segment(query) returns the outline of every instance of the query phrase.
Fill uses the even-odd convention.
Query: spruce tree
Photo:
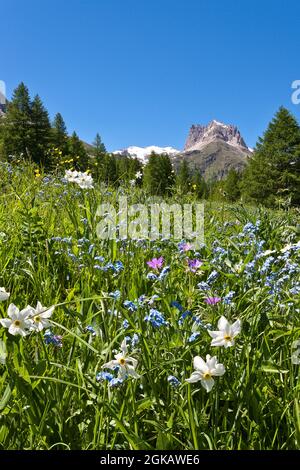
[[[93,174],[95,179],[97,180],[101,179],[103,180],[105,160],[106,150],[105,146],[100,137],[99,133],[97,133],[94,141],[93,144],[94,149],[93,150],[93,157],[91,161],[93,168]]]
[[[43,104],[39,96],[37,94],[32,102],[31,106],[32,136],[30,145],[31,149],[31,155],[34,162],[38,164],[41,164],[47,167],[47,152],[49,148],[51,136],[51,128],[48,113]]]
[[[224,181],[224,191],[226,199],[230,201],[236,201],[240,198],[241,194],[241,176],[235,169],[231,169],[228,174],[225,180]]]
[[[31,103],[28,89],[23,82],[14,90],[11,102],[7,105],[7,111],[3,126],[3,150],[6,157],[13,155],[18,157],[21,155],[27,159],[31,158],[32,132]]]
[[[97,133],[95,139],[93,143],[94,149],[94,156],[97,158],[101,158],[106,152],[106,148],[100,137],[99,133]]]
[[[65,123],[61,114],[57,113],[54,118],[52,126],[52,143],[53,147],[58,149],[61,150],[61,151],[64,156],[67,152],[68,146],[68,138],[67,129]]]
[[[105,182],[106,184],[111,185],[115,184],[118,178],[117,167],[116,158],[114,155],[110,154],[105,154],[104,159],[104,163],[102,167],[102,171],[101,180]]]
[[[199,169],[196,169],[193,175],[192,176],[192,186],[193,190],[199,199],[200,198],[206,198],[208,194],[208,188],[204,178],[203,178]]]
[[[152,152],[146,165],[144,171],[143,183],[146,190],[149,194],[154,195],[161,195],[170,194],[172,187],[174,183],[174,174],[171,162],[169,156],[166,154],[158,155]]]
[[[89,161],[87,152],[86,151],[82,141],[79,138],[75,131],[74,131],[71,137],[69,138],[68,143],[68,154],[71,160],[73,160],[72,163],[72,167],[73,167],[77,170],[81,171],[85,171],[88,169],[88,165]]]
[[[176,179],[176,186],[177,186],[180,193],[181,194],[185,194],[189,192],[191,188],[191,176],[188,164],[186,160],[187,159],[183,159],[179,167],[179,170]]]
[[[269,205],[273,205],[277,197],[283,194],[291,198],[292,204],[300,204],[300,127],[293,115],[285,108],[281,107],[268,127],[263,137],[259,139],[253,155],[245,172],[242,185],[244,195],[251,200]]]

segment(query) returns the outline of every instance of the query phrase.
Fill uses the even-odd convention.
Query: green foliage
[[[287,109],[281,107],[270,124],[263,137],[259,139],[254,154],[251,158],[245,172],[243,182],[243,193],[248,199],[269,205],[275,205],[277,196],[283,195],[290,198],[292,204],[300,205],[300,127],[296,120]]]
[[[103,143],[99,134],[98,132],[93,143],[94,149],[94,155],[96,159],[101,158],[102,155],[106,153],[106,149],[104,143]]]
[[[62,155],[66,155],[68,150],[68,138],[67,129],[65,123],[61,114],[57,113],[54,118],[54,120],[52,126],[52,137],[51,141],[54,148],[60,150],[62,153]]]
[[[37,94],[32,102],[31,107],[32,135],[31,142],[31,150],[30,154],[34,162],[45,167],[47,167],[48,162],[47,161],[48,149],[50,145],[51,137],[51,128],[48,113],[43,104],[39,96]]]
[[[181,194],[185,194],[189,192],[191,188],[191,173],[187,162],[186,159],[183,159],[179,167],[179,169],[176,178],[176,185],[180,193]]]
[[[192,176],[192,187],[193,191],[197,196],[198,198],[203,199],[207,198],[208,194],[208,186],[201,174],[199,170],[196,170]]]
[[[294,341],[300,338],[299,297],[291,292],[292,282],[297,282],[297,250],[289,250],[289,264],[285,264],[281,250],[299,239],[299,215],[296,210],[274,211],[238,205],[206,203],[205,244],[199,255],[203,263],[198,273],[188,270],[187,258],[199,257],[193,250],[181,253],[174,241],[138,242],[97,239],[96,230],[96,212],[100,203],[115,204],[120,191],[111,187],[103,192],[103,184],[88,192],[53,177],[46,179],[34,176],[35,167],[27,163],[21,166],[0,165],[1,200],[0,209],[0,284],[12,294],[8,301],[0,302],[0,317],[5,318],[9,301],[21,307],[41,301],[44,306],[57,305],[51,320],[51,332],[62,337],[62,348],[44,342],[44,332],[32,333],[25,338],[11,335],[0,325],[0,449],[62,449],[119,450],[132,449],[225,450],[236,449],[299,449],[299,366],[291,362]],[[107,382],[97,382],[96,375],[114,355],[124,337],[138,334],[141,341],[129,353],[138,360],[137,370],[142,378],[135,380],[128,378],[121,387],[110,387]],[[193,357],[214,354],[227,367],[224,376],[215,378],[215,387],[207,394],[199,382],[191,385],[185,382],[193,370]],[[210,346],[211,339],[206,328],[209,322],[215,330],[221,314],[231,321],[242,319],[242,330],[233,347],[227,349]],[[269,255],[256,256],[263,240],[263,250],[271,250],[276,262],[270,265],[271,278],[288,274],[283,268],[293,267],[293,273],[272,293],[262,268]],[[163,281],[149,281],[147,260],[162,255],[171,271]],[[162,313],[169,324],[161,328],[152,327],[143,320],[149,309],[148,302]],[[232,304],[207,305],[203,299],[208,295],[218,295],[223,299],[230,291],[235,291]],[[143,190],[131,187],[127,194],[128,204],[144,202]],[[143,293],[146,297],[145,306],[139,305],[136,313],[124,309],[124,300],[136,301]],[[214,271],[219,273],[207,293],[196,287]],[[125,268],[120,272],[98,269],[121,260]],[[181,312],[170,304],[176,299],[186,311],[193,312],[180,323]],[[173,389],[168,382],[169,375],[175,375],[182,384]],[[109,293],[119,289],[121,298],[115,300]],[[188,341],[192,331],[201,335],[193,342]],[[180,198],[181,203],[190,202],[189,196]],[[253,259],[257,263],[254,270],[250,270]],[[93,325],[95,336],[86,328]]]
[[[3,126],[3,149],[6,159],[11,155],[22,156],[27,159],[31,158],[33,134],[31,110],[31,102],[28,89],[23,82],[14,90],[11,102],[7,105],[7,112],[2,124]]]
[[[232,202],[236,201],[240,198],[241,194],[241,174],[235,170],[233,169],[231,170],[230,170],[226,178],[223,183],[224,193],[225,191],[225,196],[227,200]]]
[[[89,164],[89,160],[87,152],[82,142],[79,138],[75,131],[74,131],[72,135],[68,140],[68,154],[67,158],[72,159],[72,167],[79,171],[87,171]]]
[[[146,165],[144,169],[144,176],[143,181],[144,187],[147,192],[152,195],[163,195],[170,194],[174,183],[174,173],[170,159],[168,155],[164,154],[158,155],[152,152]]]

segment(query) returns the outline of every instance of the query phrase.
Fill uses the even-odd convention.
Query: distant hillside
[[[184,159],[188,162],[189,166],[192,170],[199,169],[206,181],[224,178],[232,168],[238,171],[243,170],[247,163],[247,161],[251,154],[249,150],[244,151],[221,140],[215,140],[202,147],[202,150],[196,150],[186,151],[177,155],[173,159],[173,163],[176,169]]]
[[[247,146],[237,127],[232,125],[227,125],[213,119],[207,126],[199,125],[195,125],[191,126],[183,152],[176,155],[173,159],[174,165],[177,169],[184,158],[192,170],[198,169],[206,180],[223,179],[231,169],[242,171],[251,155],[251,151]]]

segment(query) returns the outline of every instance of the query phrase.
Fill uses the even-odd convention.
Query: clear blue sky
[[[248,145],[253,146],[280,105],[286,106],[300,119],[300,107],[291,103],[291,82],[300,78],[300,0],[45,0],[44,0],[0,0],[1,12],[1,45],[0,80],[6,81],[8,98],[20,81],[24,81],[32,94],[40,94],[52,118],[57,111],[62,113],[70,133],[75,129],[83,140],[91,142],[98,130],[109,151],[132,145],[156,145],[182,148],[190,125],[194,123],[206,123],[213,119],[235,124],[239,127]]]

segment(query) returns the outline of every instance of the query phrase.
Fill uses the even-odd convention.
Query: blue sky
[[[206,123],[214,119],[238,125],[249,147],[253,146],[280,105],[287,106],[300,120],[300,107],[291,103],[291,83],[300,78],[300,41],[299,28],[300,6],[299,0],[164,0],[0,0],[1,12],[1,59],[0,79],[6,82],[8,98],[20,81],[24,81],[32,94],[40,94],[52,118],[57,111],[62,113],[70,133],[76,129],[81,138],[90,143],[98,131],[109,151],[132,145],[153,145],[183,147],[189,127],[194,123]]]

